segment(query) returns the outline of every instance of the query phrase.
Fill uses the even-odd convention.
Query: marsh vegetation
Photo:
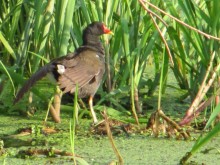
[[[219,102],[220,82],[219,73],[220,68],[219,41],[220,16],[219,12],[220,0],[200,1],[193,0],[179,1],[166,1],[156,0],[152,1],[114,0],[83,0],[79,1],[71,0],[62,1],[48,0],[36,1],[18,0],[0,0],[0,113],[0,139],[1,159],[4,164],[11,164],[10,162],[37,164],[42,161],[48,163],[58,164],[62,162],[71,164],[77,162],[83,164],[106,164],[115,159],[121,163],[137,163],[151,162],[153,156],[156,161],[151,164],[160,164],[164,159],[167,164],[174,164],[191,162],[197,164],[215,164],[219,157],[219,147],[214,138],[220,130],[219,117],[220,106]],[[74,99],[67,95],[63,97],[61,105],[61,123],[57,124],[47,117],[49,104],[57,87],[48,80],[44,79],[35,85],[18,104],[13,105],[13,101],[17,92],[27,79],[41,67],[53,59],[71,53],[82,44],[82,30],[93,21],[102,21],[114,32],[114,36],[103,36],[101,40],[105,48],[105,60],[106,72],[102,83],[94,99],[94,104],[99,120],[104,119],[104,111],[107,117],[104,123],[109,123],[110,129],[105,124],[95,127],[91,126],[91,116],[88,110],[87,101]],[[115,142],[118,152],[113,152],[113,144]],[[107,134],[108,130],[113,135],[113,139]],[[211,145],[205,147],[207,141]],[[29,152],[29,148],[34,150]],[[203,154],[207,155],[207,160]]]

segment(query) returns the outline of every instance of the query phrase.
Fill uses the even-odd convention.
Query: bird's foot
[[[93,122],[93,126],[96,127],[97,127],[104,122],[106,121],[104,120],[98,121],[98,120],[95,122]]]

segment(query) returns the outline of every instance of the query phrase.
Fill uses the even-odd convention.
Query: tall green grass
[[[14,85],[16,89],[24,82],[23,77],[27,78],[48,60],[64,55],[68,52],[73,52],[82,42],[82,31],[87,25],[93,21],[102,21],[114,32],[114,36],[105,35],[102,39],[106,52],[106,75],[103,81],[104,83],[97,93],[102,97],[95,105],[108,105],[115,110],[123,111],[130,110],[135,115],[138,105],[146,102],[145,97],[147,95],[152,96],[159,86],[160,94],[166,93],[167,79],[171,78],[167,75],[169,67],[173,72],[180,88],[187,91],[185,97],[190,96],[193,101],[201,84],[210,60],[210,56],[214,51],[216,54],[214,66],[220,61],[219,50],[220,46],[219,41],[207,38],[183,25],[178,23],[172,19],[158,11],[148,6],[153,11],[167,23],[165,24],[156,18],[156,22],[161,29],[171,51],[172,57],[175,65],[170,67],[165,48],[164,44],[149,15],[142,7],[138,1],[128,0],[108,0],[104,1],[98,0],[83,0],[79,1],[69,0],[63,1],[47,0],[39,1],[35,0],[31,1],[21,0],[0,0],[0,58],[1,62],[0,69],[0,84],[3,86],[10,86]],[[179,0],[169,1],[153,0],[155,1],[148,1],[175,17],[192,26],[206,33],[219,37],[220,19],[220,15],[218,11],[220,7],[220,0],[215,0],[207,1],[203,0],[199,1],[188,0],[184,1]],[[148,58],[153,59],[153,65],[155,69],[153,83],[147,83],[145,73],[149,65]],[[2,88],[0,98],[4,98],[7,88]],[[43,98],[43,96],[39,90],[35,88],[34,93]],[[212,91],[210,90],[209,95],[214,94],[211,92],[217,88],[214,85]],[[141,89],[148,89],[146,93],[140,92]],[[14,82],[6,81],[10,79]],[[137,95],[140,99],[136,99]]]

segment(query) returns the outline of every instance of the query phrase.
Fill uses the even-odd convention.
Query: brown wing
[[[65,93],[69,92],[71,93],[75,92],[76,85],[77,83],[79,88],[80,88],[87,84],[92,79],[97,75],[99,74],[101,66],[103,65],[101,62],[100,57],[93,51],[88,50],[80,52],[80,54],[75,56],[74,58],[66,60],[64,59],[59,63],[65,67],[65,69],[64,73],[59,76],[58,80],[58,84],[61,89],[63,89],[64,94]]]

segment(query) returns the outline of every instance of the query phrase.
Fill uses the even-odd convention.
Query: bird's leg
[[[56,87],[56,92],[55,92],[53,105],[55,109],[57,117],[61,118],[60,117],[60,109],[61,105],[62,91],[58,88],[60,87]]]
[[[96,115],[93,108],[93,96],[90,96],[89,98],[89,102],[90,110],[92,114],[94,124],[97,124],[98,122]]]
[[[49,108],[50,108],[50,113],[53,119],[56,123],[60,123],[61,122],[60,115],[60,108],[62,95],[62,91],[57,87],[54,95],[53,104],[51,104]]]
[[[53,105],[54,104],[50,104],[49,111],[50,109],[50,113],[54,121],[54,122],[59,123],[61,122],[60,117],[61,116],[57,116],[56,111]]]

